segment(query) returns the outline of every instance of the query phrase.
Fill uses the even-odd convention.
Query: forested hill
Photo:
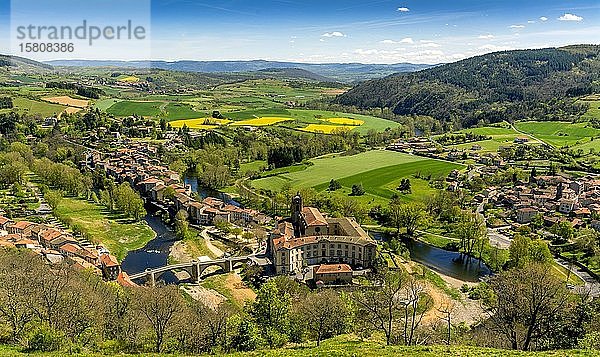
[[[506,51],[487,54],[413,73],[399,73],[380,79],[364,82],[336,99],[339,104],[364,108],[390,108],[398,115],[429,115],[446,123],[468,127],[481,121],[492,122],[530,118],[541,120],[559,119],[563,120],[579,116],[583,109],[572,98],[594,92],[600,92],[600,45],[578,45],[560,48]]]

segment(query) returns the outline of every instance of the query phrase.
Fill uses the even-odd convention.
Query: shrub
[[[57,331],[46,325],[41,325],[36,328],[32,330],[27,339],[26,344],[26,350],[29,352],[37,351],[46,352],[51,352],[60,350],[64,336]]]

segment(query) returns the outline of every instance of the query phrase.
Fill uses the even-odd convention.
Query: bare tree
[[[172,286],[167,286],[163,287],[141,288],[135,290],[134,295],[134,309],[151,325],[155,338],[155,352],[160,353],[165,336],[170,327],[174,324],[176,316],[183,307],[183,303],[182,298],[177,288]]]
[[[571,295],[566,289],[563,283],[553,274],[551,265],[530,264],[522,268],[514,268],[495,277],[490,281],[490,286],[494,293],[493,298],[488,301],[489,326],[496,332],[505,336],[512,349],[529,350],[534,342],[540,339],[551,337],[553,330],[560,322],[561,313],[567,308]]]
[[[449,345],[451,344],[452,319],[452,315],[456,307],[453,301],[448,301],[439,307],[438,306],[437,311],[441,314],[440,318],[446,325],[446,344]]]

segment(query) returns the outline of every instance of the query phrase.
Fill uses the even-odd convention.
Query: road
[[[202,230],[200,234],[205,241],[206,246],[217,259],[223,256],[224,252],[220,249],[216,247],[212,244],[210,235],[208,233],[208,228],[206,228]]]
[[[499,232],[499,230],[505,227],[501,227],[497,228],[488,228],[487,230],[488,232],[488,236],[490,243],[491,246],[500,248],[501,249],[508,249],[510,245],[511,241],[509,237]]]
[[[579,277],[585,282],[585,286],[575,289],[580,292],[585,293],[589,291],[592,297],[600,297],[600,283],[597,281],[589,274],[575,265],[570,264],[569,262],[561,258],[555,258],[556,262],[563,267]]]

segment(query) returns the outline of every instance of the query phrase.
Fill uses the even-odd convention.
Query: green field
[[[500,147],[505,146],[509,146],[513,144],[515,138],[520,137],[529,137],[530,142],[536,142],[534,139],[511,128],[508,123],[503,123],[503,126],[490,126],[464,129],[455,133],[470,133],[488,136],[492,139],[475,142],[472,142],[463,144],[451,145],[449,146],[459,149],[470,149],[475,143],[482,147],[481,151],[486,152],[497,152]]]
[[[256,188],[275,191],[281,190],[285,185],[289,185],[293,188],[306,187],[312,187],[319,191],[326,190],[331,179],[337,179],[344,188],[335,192],[339,194],[348,194],[352,185],[362,184],[367,194],[358,198],[362,201],[370,202],[375,201],[380,202],[391,197],[402,178],[411,178],[412,194],[406,195],[406,199],[412,199],[417,198],[432,190],[426,181],[413,178],[414,173],[420,173],[424,176],[430,175],[434,178],[447,175],[452,169],[462,169],[462,165],[389,151],[375,150],[351,156],[331,155],[311,160],[312,165],[308,166],[297,165],[287,172],[285,168],[278,169],[281,173],[275,176],[267,177],[252,181],[252,186]]]
[[[102,206],[87,201],[82,199],[68,198],[63,198],[56,210],[56,215],[63,221],[71,225],[77,224],[88,234],[92,241],[105,245],[120,262],[126,256],[127,252],[133,250],[141,248],[149,241],[155,237],[154,231],[144,222],[133,222],[119,214],[110,213]]]
[[[557,121],[539,122],[529,121],[527,122],[519,122],[515,124],[517,129],[530,134],[537,138],[557,147],[569,146],[581,144],[590,141],[590,137],[596,137],[600,135],[600,129],[593,128],[587,123],[555,122]]]
[[[161,107],[165,104],[161,102],[153,102],[131,101],[119,101],[110,106],[106,111],[110,114],[114,115],[118,117],[122,117],[129,116],[135,114],[143,116],[148,116],[155,117],[159,116],[161,112]]]
[[[14,106],[18,111],[30,114],[39,114],[44,117],[59,115],[61,113],[65,110],[66,106],[41,101],[37,101],[21,97],[14,97],[13,102]]]

